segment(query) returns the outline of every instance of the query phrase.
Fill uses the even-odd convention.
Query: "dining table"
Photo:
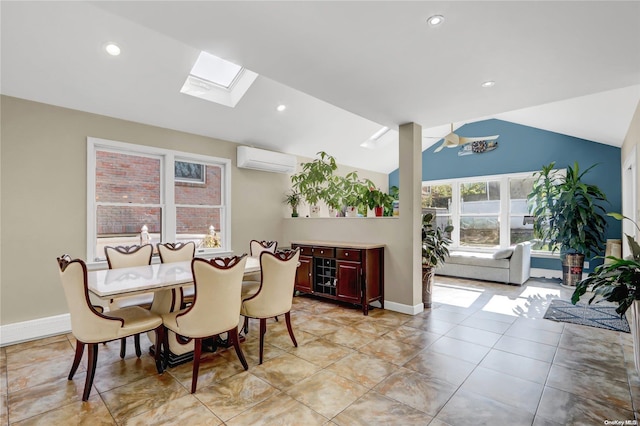
[[[179,288],[193,285],[193,276],[191,266],[191,260],[179,262],[160,263],[141,266],[113,269],[88,271],[87,276],[88,290],[99,299],[107,301],[121,297],[133,296],[153,292],[154,300],[169,297],[172,290]],[[181,343],[175,334],[169,336],[169,359],[164,361],[171,367],[189,361],[193,355],[191,346]],[[245,277],[260,271],[260,261],[258,257],[247,256],[244,273]],[[219,338],[209,344],[210,350],[215,351],[217,346],[227,346],[227,342]],[[166,312],[158,311],[158,313],[167,313],[173,309],[180,309],[180,305],[170,308],[164,304],[160,304]],[[150,349],[153,354],[155,350],[154,336],[148,335],[154,344]]]

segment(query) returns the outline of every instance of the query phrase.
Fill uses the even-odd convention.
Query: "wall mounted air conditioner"
[[[245,146],[238,146],[237,151],[237,167],[265,171],[280,173],[290,174],[294,172],[296,168],[296,156]]]

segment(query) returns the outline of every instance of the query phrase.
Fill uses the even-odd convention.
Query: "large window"
[[[88,188],[87,259],[98,261],[104,260],[104,246],[129,245],[149,242],[155,246],[158,242],[179,242],[194,241],[199,255],[204,255],[230,251],[230,231],[228,194],[230,171],[229,160],[98,139],[88,138]]]
[[[531,172],[487,177],[423,182],[422,197],[423,211],[435,212],[436,222],[439,226],[449,223],[455,227],[451,236],[454,247],[474,249],[495,249],[530,240],[533,250],[548,252],[548,248],[543,246],[534,238],[533,227],[525,218],[528,214],[527,195],[531,192],[534,179]]]

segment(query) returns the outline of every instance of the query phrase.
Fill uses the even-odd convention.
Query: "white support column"
[[[399,131],[399,191],[401,232],[407,245],[404,254],[407,260],[406,264],[410,271],[408,276],[410,283],[403,285],[401,299],[419,312],[423,310],[422,305],[421,245],[421,215],[422,151],[422,127],[414,123],[408,123],[400,126]]]

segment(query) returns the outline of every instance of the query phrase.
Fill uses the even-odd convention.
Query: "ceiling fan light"
[[[495,85],[495,81],[489,80],[484,82],[480,85],[484,88],[489,88],[494,86]]]

